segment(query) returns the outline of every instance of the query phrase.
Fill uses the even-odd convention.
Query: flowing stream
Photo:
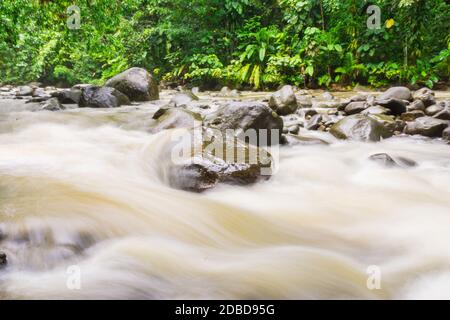
[[[222,185],[199,195],[169,188],[161,180],[159,167],[166,159],[161,158],[160,151],[171,131],[151,135],[145,131],[148,120],[159,105],[150,103],[111,110],[73,109],[57,112],[33,111],[34,105],[0,99],[0,239],[0,250],[7,254],[8,266],[0,271],[0,299],[132,298],[141,299],[328,299],[360,298],[371,299],[450,298],[450,147],[441,141],[411,137],[391,138],[379,143],[335,142],[329,145],[298,145],[280,147],[279,171],[269,180],[245,187]],[[381,152],[412,159],[419,164],[411,168],[388,168],[367,159],[371,154]],[[367,285],[369,265],[379,268],[381,288],[370,290]],[[79,271],[81,287],[73,288],[68,285],[72,270]]]

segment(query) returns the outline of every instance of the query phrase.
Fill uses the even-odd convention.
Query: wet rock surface
[[[413,122],[408,122],[404,130],[406,134],[414,135],[417,134],[429,137],[441,137],[443,132],[449,125],[448,121],[442,120],[427,116],[418,118]]]
[[[74,88],[66,90],[58,91],[54,92],[53,95],[55,97],[59,100],[60,103],[67,104],[78,104],[80,100],[82,93],[82,89],[84,89],[90,86],[91,85],[86,85],[79,89],[74,87]]]
[[[190,155],[184,155],[183,159],[179,159],[175,162],[168,161],[164,166],[164,178],[171,187],[187,191],[196,192],[201,192],[214,187],[219,183],[223,183],[239,185],[245,185],[252,184],[261,179],[268,179],[271,165],[271,155],[267,152],[255,146],[248,144],[233,136],[222,135],[221,131],[209,129],[199,129],[187,131],[191,136],[191,141],[183,141],[190,150]],[[171,148],[167,148],[167,152],[171,153]],[[267,170],[265,174],[264,168]]]
[[[386,108],[390,110],[392,114],[396,115],[400,115],[405,112],[407,111],[407,103],[405,100],[401,100],[396,98],[382,99],[380,98],[375,100],[376,104]]]
[[[413,96],[413,100],[422,102],[425,107],[427,107],[436,103],[435,98],[435,93],[430,89],[426,88],[422,88],[414,92]]]
[[[298,107],[297,99],[293,90],[292,86],[286,85],[272,95],[269,100],[269,107],[273,109],[277,114],[282,115],[286,115],[295,113]]]
[[[220,107],[215,113],[211,114],[205,119],[206,125],[224,131],[228,129],[234,129],[239,137],[246,134],[250,128],[257,134],[258,142],[253,144],[271,144],[272,140],[276,144],[281,135],[283,128],[283,119],[279,116],[264,103],[256,102],[231,102]],[[266,133],[267,135],[267,140],[261,136]],[[274,135],[272,135],[272,130],[274,130]]]
[[[443,132],[442,137],[444,140],[449,141],[450,141],[450,127],[447,127]]]
[[[419,110],[412,110],[414,111],[409,111],[404,113],[400,116],[401,120],[406,121],[413,121],[418,118],[421,117],[425,116],[425,114],[423,111]]]
[[[392,87],[387,90],[378,97],[379,100],[385,100],[394,99],[411,101],[412,99],[412,94],[410,90],[406,87],[399,86],[397,87]]]
[[[374,154],[370,156],[369,155],[369,159],[382,165],[388,167],[413,167],[417,165],[417,163],[413,160],[402,157],[395,157],[395,159],[388,154],[386,153],[377,153],[379,154]]]
[[[144,69],[135,67],[127,70],[117,75],[110,79],[106,82],[105,86],[112,87],[126,95],[131,101],[144,101],[157,100],[159,97],[159,93],[157,84],[152,75]]]
[[[370,106],[364,101],[357,101],[355,102],[350,102],[345,108],[345,113],[349,115],[360,113],[368,108]]]
[[[109,87],[88,86],[82,90],[79,102],[79,107],[102,108],[116,108],[125,105],[130,104],[128,97],[119,91],[113,88]]]
[[[346,117],[335,124],[331,127],[330,133],[336,137],[340,139],[345,139],[365,141],[379,141],[383,138],[387,138],[392,136],[392,132],[388,130],[381,124],[379,122],[368,116],[360,115],[352,115],[347,117]]]

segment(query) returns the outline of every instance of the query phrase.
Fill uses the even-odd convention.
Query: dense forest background
[[[443,0],[395,0],[389,1],[325,0],[126,0],[119,1],[102,0],[56,1],[14,0],[1,0],[0,8],[0,83],[22,83],[32,81],[69,85],[77,83],[100,83],[131,66],[142,66],[153,72],[159,80],[176,83],[185,83],[212,88],[224,84],[256,89],[273,88],[285,83],[308,87],[350,86],[359,83],[378,87],[396,83],[425,85],[432,87],[436,82],[448,82],[450,70],[450,5]],[[381,28],[371,29],[367,27],[367,7],[373,3],[381,9]],[[67,8],[75,4],[80,8],[80,28],[74,30],[67,27],[68,12]]]

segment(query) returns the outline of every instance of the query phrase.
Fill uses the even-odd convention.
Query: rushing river
[[[132,106],[111,110],[76,109],[56,112],[43,111],[33,112],[33,106],[0,99],[0,238],[0,250],[8,255],[8,266],[0,271],[0,299],[31,298],[118,298],[159,299],[176,298],[273,299],[360,298],[369,299],[450,298],[450,146],[436,140],[400,137],[388,139],[380,143],[336,142],[329,145],[301,145],[280,147],[279,171],[269,180],[245,187],[222,185],[199,195],[169,188],[162,182],[159,171],[162,160],[158,152],[171,131],[151,135],[144,131],[157,105]],[[411,168],[387,168],[366,158],[379,151],[412,159],[419,165]],[[367,285],[369,265],[378,268],[381,288],[370,290]],[[68,286],[72,270],[78,271],[81,288]]]

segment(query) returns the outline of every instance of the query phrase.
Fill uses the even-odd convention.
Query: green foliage
[[[233,66],[232,71],[235,71],[236,78],[234,79],[239,83],[247,83],[251,85],[256,89],[260,88],[264,81],[265,69],[270,56],[275,53],[276,44],[278,35],[278,30],[274,27],[261,27],[259,23],[255,23],[252,21],[245,25],[242,31],[238,32],[238,38],[242,44],[238,48],[238,52],[243,52],[239,55],[239,59],[232,62]]]
[[[66,24],[68,7],[72,5],[73,1],[1,0],[0,5],[0,83],[19,83],[37,80],[52,83],[69,85],[80,82],[100,83],[131,66],[141,66],[153,72],[159,79],[212,87],[222,84],[229,84],[256,89],[273,88],[286,83],[308,87],[337,85],[344,86],[358,83],[379,86],[397,83],[433,86],[440,81],[448,81],[450,72],[450,6],[445,0],[384,0],[372,1],[381,8],[381,28],[377,30],[367,28],[367,1],[359,0],[129,0],[120,1],[92,0],[76,1],[81,10],[81,29],[71,31]]]
[[[207,55],[201,54],[195,54],[191,57],[189,57],[185,64],[169,73],[165,76],[165,80],[181,78],[195,85],[202,85],[207,84],[211,86],[217,85],[221,80],[225,79],[225,73],[224,66],[217,56],[214,54]]]

